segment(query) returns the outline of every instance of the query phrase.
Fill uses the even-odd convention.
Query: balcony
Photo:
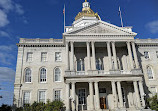
[[[124,75],[142,75],[142,73],[141,69],[132,69],[131,71],[117,70],[103,71],[105,70],[96,70],[82,71],[65,71],[65,75],[66,73],[65,77],[75,77],[90,76],[113,76],[117,75],[115,76]]]

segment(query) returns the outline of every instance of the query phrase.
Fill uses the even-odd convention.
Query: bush
[[[26,104],[23,106],[25,107],[17,108],[16,111],[65,111],[64,103],[61,101],[55,101],[51,102],[48,100],[46,104],[44,103],[40,103],[34,102],[32,105]]]
[[[149,107],[153,110],[158,111],[158,99],[157,95],[154,96],[148,99],[149,105]]]
[[[4,104],[0,107],[0,111],[12,111],[12,110],[11,106],[9,106]]]

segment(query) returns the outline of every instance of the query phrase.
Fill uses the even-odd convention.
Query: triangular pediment
[[[101,21],[97,22],[96,22],[89,25],[83,27],[75,28],[72,30],[65,33],[68,34],[87,34],[85,35],[90,34],[96,34],[94,35],[98,34],[102,34],[107,35],[105,34],[110,35],[137,35],[137,34],[131,31],[129,31],[126,29],[124,29],[122,28],[109,23]]]

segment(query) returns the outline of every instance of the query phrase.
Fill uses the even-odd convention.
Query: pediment
[[[110,35],[108,34],[113,35],[137,35],[137,34],[131,31],[126,30],[111,24],[104,22],[101,21],[101,22],[94,23],[86,26],[85,27],[81,27],[73,30],[69,32],[66,33],[69,34],[96,34],[94,35],[98,34],[102,34],[107,35],[105,34]]]

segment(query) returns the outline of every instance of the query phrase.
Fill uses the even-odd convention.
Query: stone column
[[[127,46],[129,57],[130,61],[131,69],[134,69],[133,60],[131,49],[131,47],[130,42],[127,42]]]
[[[88,66],[88,70],[91,70],[90,57],[90,44],[91,43],[87,42],[87,58]]]
[[[76,97],[75,86],[75,82],[72,82],[71,86],[72,84],[72,111],[75,111],[76,109]]]
[[[115,69],[116,71],[118,68],[117,57],[116,53],[115,42],[112,42],[112,46],[113,56]]]
[[[96,105],[95,110],[99,110],[100,108],[100,102],[99,93],[99,89],[98,82],[95,82],[95,102],[96,100],[95,105]]]
[[[137,81],[135,81],[133,82],[135,94],[137,101],[137,103],[134,103],[139,107],[137,108],[141,108],[140,98],[138,88]]]
[[[107,49],[109,61],[109,69],[112,69],[112,62],[111,51],[110,42],[107,42]]]
[[[119,107],[116,105],[118,104],[117,95],[116,88],[115,81],[111,81],[112,86],[112,90],[114,102],[114,108],[115,108]]]
[[[66,42],[66,60],[67,58],[66,63],[66,70],[69,70],[69,42]]]
[[[89,88],[90,98],[90,102],[89,100],[90,104],[90,110],[94,110],[94,100],[93,96],[94,98],[93,87],[93,82],[89,82]]]
[[[119,80],[117,83],[118,96],[119,98],[120,108],[123,108],[123,98],[122,93],[121,84]]]
[[[74,42],[71,42],[71,65],[70,70],[73,71],[74,71]]]
[[[70,100],[69,102],[70,98],[69,99],[70,95],[70,84],[68,82],[66,85],[66,102],[67,100],[66,105],[66,111],[70,111]]]
[[[96,70],[96,64],[95,51],[95,45],[94,44],[96,43],[92,42],[91,41],[92,47],[92,51],[93,63],[93,70]]]
[[[140,68],[139,65],[137,54],[135,46],[135,44],[136,43],[132,42],[132,47],[134,56],[134,60],[136,65],[136,68],[139,69]]]
[[[142,81],[139,81],[139,84],[140,94],[142,102],[142,107],[145,107],[145,103],[144,96],[145,93],[144,92],[143,84]]]

